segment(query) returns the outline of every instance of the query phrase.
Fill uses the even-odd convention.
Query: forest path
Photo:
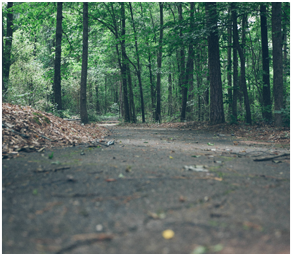
[[[113,134],[108,138],[115,141],[115,145],[94,147],[86,145],[60,149],[55,148],[45,152],[44,157],[39,153],[27,153],[22,157],[3,161],[2,188],[2,253],[181,253],[290,253],[290,171],[288,150],[274,148],[271,144],[246,145],[234,141],[234,137],[229,134],[216,134],[199,131],[171,129],[109,127]],[[264,161],[253,161],[257,158],[282,155],[281,157]],[[174,232],[163,233],[166,229]]]

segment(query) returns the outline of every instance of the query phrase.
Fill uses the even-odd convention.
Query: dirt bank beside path
[[[103,143],[58,149],[54,148],[42,153],[27,153],[22,157],[2,161],[2,253],[189,253],[193,252],[210,253],[290,253],[290,152],[273,144],[249,144],[234,143],[234,137],[229,134],[214,134],[200,131],[156,128],[149,129],[110,127],[112,134],[108,139],[116,142],[108,147]]]

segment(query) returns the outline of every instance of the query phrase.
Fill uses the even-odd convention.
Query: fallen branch
[[[272,156],[268,157],[255,158],[254,161],[266,161],[281,157],[286,156],[290,156],[290,153],[285,153],[281,155]]]
[[[113,239],[113,235],[109,234],[101,233],[102,234],[91,233],[89,234],[78,234],[73,236],[72,239],[72,240],[76,242],[72,244],[59,250],[60,251],[54,252],[57,254],[62,254],[66,252],[74,249],[79,246],[83,246],[84,245],[93,243],[99,241],[109,241]]]
[[[61,167],[52,169],[43,169],[39,168],[36,170],[33,171],[37,173],[44,172],[49,172],[50,171],[55,172],[61,170],[68,169],[71,167],[67,166],[63,166],[65,167]]]

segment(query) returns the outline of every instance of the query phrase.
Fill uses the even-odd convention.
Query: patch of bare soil
[[[251,125],[247,125],[243,123],[233,124],[231,125],[226,123],[213,125],[208,122],[195,122],[180,122],[172,123],[168,122],[159,124],[158,123],[152,124],[147,123],[145,124],[134,124],[124,123],[120,126],[127,127],[155,128],[174,128],[179,129],[200,130],[206,132],[214,132],[215,135],[226,134],[233,134],[236,138],[240,140],[259,141],[271,143],[290,144],[290,127],[276,127],[272,125],[262,124]]]
[[[96,124],[90,124],[82,125],[77,121],[67,121],[53,115],[52,114],[37,110],[29,106],[20,106],[7,103],[2,103],[2,159],[11,157],[18,156],[20,151],[24,151],[28,152],[33,151],[41,151],[46,148],[57,147],[61,147],[90,142],[91,141],[102,138],[109,133],[108,129],[102,127]]]

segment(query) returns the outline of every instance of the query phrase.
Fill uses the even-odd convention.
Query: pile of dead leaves
[[[106,128],[93,124],[82,125],[77,121],[67,121],[48,113],[37,110],[27,106],[24,107],[7,103],[2,103],[2,158],[6,158],[19,155],[19,151],[26,151],[27,152],[36,151],[40,152],[46,148],[68,146],[83,143],[87,143],[102,138],[110,132]]]

